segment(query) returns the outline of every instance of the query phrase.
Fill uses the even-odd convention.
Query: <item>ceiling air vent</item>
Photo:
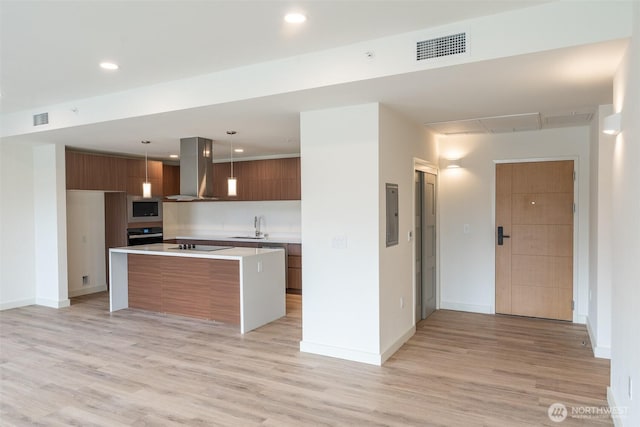
[[[33,115],[33,126],[37,126],[44,125],[49,123],[48,117],[48,113],[43,113],[39,114]]]
[[[466,52],[466,32],[452,35],[435,38],[428,40],[417,42],[416,57],[417,61],[459,54]]]

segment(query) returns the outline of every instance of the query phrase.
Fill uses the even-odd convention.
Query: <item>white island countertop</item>
[[[284,316],[286,311],[285,282],[285,252],[283,248],[223,247],[219,246],[196,245],[195,249],[179,249],[177,244],[158,243],[156,244],[111,248],[109,252],[110,282],[110,312],[129,308],[129,274],[128,259],[130,255],[147,255],[154,258],[159,256],[184,258],[185,270],[191,261],[185,258],[197,258],[211,260],[211,263],[220,262],[238,262],[239,306],[231,308],[240,312],[240,332],[244,333]]]
[[[132,254],[174,256],[199,258],[240,260],[241,258],[265,254],[282,250],[277,248],[232,247],[231,244],[227,249],[209,250],[212,246],[202,245],[196,245],[196,249],[177,249],[178,244],[174,243],[158,243],[146,245],[121,247],[109,249],[111,252]]]

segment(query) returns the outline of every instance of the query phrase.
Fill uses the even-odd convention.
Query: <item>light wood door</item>
[[[573,229],[574,161],[553,161],[503,164],[496,165],[496,313],[565,320],[573,320]]]

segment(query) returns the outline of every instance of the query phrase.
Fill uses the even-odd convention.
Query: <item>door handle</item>
[[[504,233],[503,226],[498,226],[497,236],[498,238],[498,245],[503,245],[503,239],[506,238],[510,238],[510,236],[508,235],[504,235]]]

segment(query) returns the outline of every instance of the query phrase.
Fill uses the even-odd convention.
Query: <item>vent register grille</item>
[[[48,114],[49,113],[43,113],[39,114],[33,115],[33,126],[37,126],[44,125],[49,123]]]
[[[459,34],[450,35],[417,42],[416,49],[416,57],[417,61],[459,54],[466,52],[466,33],[457,33]]]

